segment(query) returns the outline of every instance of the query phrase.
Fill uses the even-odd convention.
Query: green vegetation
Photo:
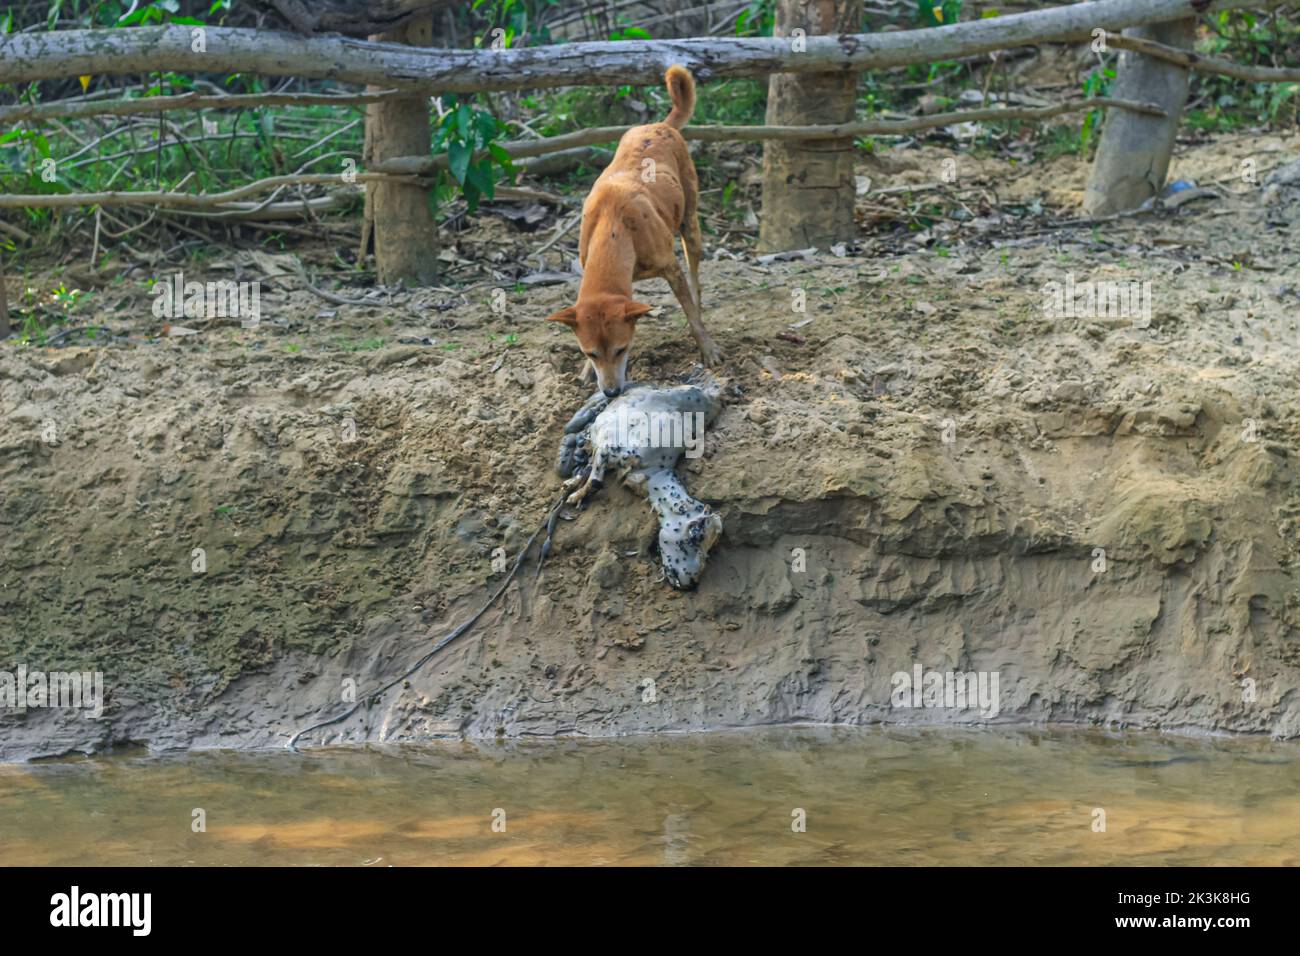
[[[449,161],[449,175],[440,176],[429,196],[436,215],[438,205],[459,191],[465,197],[470,213],[476,209],[480,198],[492,198],[498,168],[503,175],[513,171],[510,156],[498,142],[505,127],[489,112],[477,108],[449,94],[442,103],[447,110],[438,121],[433,139],[434,154],[445,152]]]
[[[0,129],[0,190],[13,194],[165,190],[213,192],[271,176],[302,172],[340,174],[362,169],[364,116],[361,107],[296,105],[263,109],[180,111],[131,116],[20,122]],[[660,119],[670,108],[667,92],[658,84],[433,97],[430,133],[433,153],[446,158],[445,170],[432,178],[430,201],[438,217],[463,219],[515,172],[503,141]],[[4,214],[7,222],[33,237],[35,247],[70,261],[96,249],[90,270],[141,258],[139,251],[165,242],[164,252],[200,263],[210,223],[132,206],[60,210],[32,209]],[[633,7],[604,8],[567,0],[474,0],[448,10],[450,36],[462,47],[496,45],[515,47],[593,39],[625,42],[651,38],[667,19],[633,20]],[[249,26],[264,20],[266,8],[247,0],[52,0],[47,4],[13,4],[0,15],[0,32],[91,27],[123,31],[161,24]],[[1007,93],[1019,85],[1009,64],[969,58],[864,73],[859,80],[857,116],[865,118],[964,108],[972,91]],[[0,84],[0,103],[36,104],[75,97],[148,98],[188,93],[345,92],[334,83],[253,76],[155,72],[140,77],[86,76],[17,86]],[[1300,83],[1256,84],[1196,73],[1184,125],[1192,134],[1230,132],[1259,126],[1294,127],[1300,120]],[[1300,62],[1300,26],[1293,12],[1224,11],[1203,17],[1198,51],[1249,65],[1278,66]],[[753,176],[763,147],[760,143],[697,144],[693,151],[709,205],[705,231],[750,229],[760,193]],[[1101,111],[1044,124],[1013,120],[981,123],[977,137],[960,148],[1020,164],[1088,153],[1097,143]],[[21,338],[37,343],[76,325],[87,293],[68,277],[58,289],[26,289],[10,297]],[[753,126],[765,121],[768,79],[718,79],[701,86],[694,123]],[[959,0],[919,0],[914,7],[868,10],[862,29],[938,27],[972,15]],[[747,37],[771,35],[775,0],[753,0],[714,33]],[[1117,52],[1100,52],[1079,78],[1085,96],[1106,96],[1115,78]],[[925,197],[892,227],[920,231],[949,214],[944,199]],[[265,225],[257,239],[269,251],[289,249],[305,230]],[[579,167],[546,180],[548,191],[582,192],[595,170]],[[321,194],[294,186],[260,198],[284,202]],[[884,151],[899,140],[875,135],[856,143],[864,153]],[[12,235],[0,231],[0,255],[11,261],[19,249]],[[361,194],[355,187],[329,189],[348,215],[347,200]],[[940,129],[914,138],[952,142]],[[335,255],[341,270],[355,263]]]

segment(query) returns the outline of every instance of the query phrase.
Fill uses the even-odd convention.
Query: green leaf
[[[494,160],[508,172],[513,170],[513,162],[510,154],[504,147],[497,143],[488,143],[487,148],[489,153]]]
[[[449,167],[451,173],[458,183],[464,186],[473,151],[472,147],[465,143],[453,142],[448,145]]]
[[[463,193],[467,203],[469,212],[473,213],[477,208],[480,194],[478,189],[474,186],[467,183],[463,188]]]
[[[494,185],[489,163],[478,163],[469,169],[466,179],[466,191],[467,197],[471,188],[491,199],[494,194]]]
[[[490,112],[482,111],[476,111],[474,117],[475,130],[479,137],[478,142],[483,145],[495,138],[499,129],[499,125],[496,119]]]

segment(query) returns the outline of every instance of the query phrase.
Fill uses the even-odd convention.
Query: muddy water
[[[203,753],[173,758],[133,757],[0,766],[0,862],[7,864],[321,864],[329,865],[528,864],[1300,864],[1300,746],[1259,740],[1216,740],[1030,731],[891,731],[798,728],[687,736],[274,754]],[[192,832],[196,809],[203,811],[207,832]],[[806,814],[806,832],[791,829],[798,809]],[[1105,832],[1093,829],[1104,810]]]

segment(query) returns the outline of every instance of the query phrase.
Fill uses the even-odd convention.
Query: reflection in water
[[[165,758],[137,757],[0,766],[0,862],[7,865],[226,864],[427,865],[1002,864],[1300,864],[1300,746],[1261,740],[1184,739],[1080,732],[791,728],[701,735],[257,754],[207,753]],[[793,833],[791,812],[806,809],[807,831]],[[206,832],[191,832],[196,809],[206,819]],[[504,833],[492,827],[496,808],[504,812]],[[1104,813],[1104,833],[1093,829]]]

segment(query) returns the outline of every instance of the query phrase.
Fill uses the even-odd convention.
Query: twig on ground
[[[99,325],[84,325],[69,327],[61,330],[53,335],[46,338],[43,343],[44,346],[49,346],[59,341],[76,333],[90,331],[101,332],[112,335],[110,327]]]
[[[21,241],[29,243],[33,241],[33,237],[22,229],[0,219],[0,232],[3,232]]]
[[[581,211],[572,217],[543,245],[533,252],[532,256],[540,256],[548,250],[557,242],[567,234],[581,219]]]

